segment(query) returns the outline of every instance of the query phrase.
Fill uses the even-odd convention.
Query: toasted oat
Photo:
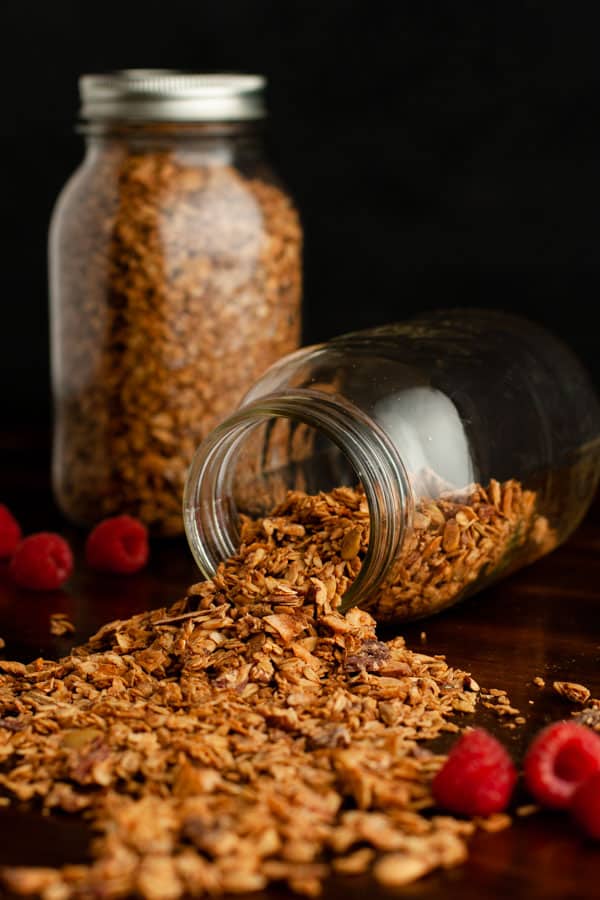
[[[484,818],[477,818],[475,822],[478,828],[489,833],[494,833],[508,828],[512,823],[511,816],[505,813],[496,813]]]
[[[398,887],[409,883],[423,876],[435,866],[435,862],[424,857],[403,853],[390,853],[378,860],[373,869],[374,876],[377,881],[387,887]]]
[[[538,813],[540,811],[540,807],[535,804],[524,804],[517,807],[515,811],[515,815],[519,817],[527,817],[534,814]]]
[[[43,867],[13,867],[2,870],[3,881],[8,888],[15,893],[21,895],[41,894],[58,883],[60,880],[60,873],[54,869]]]
[[[456,712],[473,713],[480,694],[470,674],[451,667],[443,657],[410,651],[401,637],[380,642],[370,613],[356,608],[341,616],[338,605],[359,568],[341,552],[350,521],[359,534],[361,553],[367,543],[368,521],[356,493],[346,488],[315,496],[293,491],[275,513],[280,522],[243,521],[239,553],[220,565],[214,579],[194,585],[175,605],[109,623],[59,662],[39,659],[27,665],[0,661],[0,789],[17,801],[35,801],[44,809],[84,815],[96,833],[91,864],[50,869],[8,867],[3,874],[5,884],[16,893],[64,899],[135,894],[147,900],[259,890],[276,881],[314,897],[331,871],[358,873],[373,867],[374,878],[386,886],[406,883],[438,867],[454,866],[464,860],[472,824],[447,816],[427,817],[420,812],[433,804],[429,784],[444,760],[419,744],[459,728],[452,720]],[[486,695],[508,704],[505,691],[488,691]]]
[[[571,682],[553,681],[553,690],[563,698],[573,703],[584,704],[589,700],[591,693],[589,689],[583,685]]]
[[[54,613],[50,615],[50,634],[57,636],[62,636],[66,634],[70,634],[75,632],[75,625],[70,620],[67,614],[61,613]]]
[[[369,869],[375,857],[375,853],[372,848],[364,847],[351,853],[347,856],[339,857],[333,860],[332,866],[334,871],[346,875],[362,874]]]
[[[517,724],[522,724],[521,719],[523,719],[518,708],[512,706],[509,698],[505,690],[499,689],[490,689],[490,691],[481,691],[481,705],[490,711],[501,720],[502,725],[510,730],[514,730]]]
[[[540,688],[544,688],[545,686],[545,680],[540,676],[535,676],[533,680],[533,684]]]
[[[0,650],[4,648],[5,648],[6,644],[5,640],[1,637],[0,638]]]
[[[25,674],[26,668],[24,664],[18,661],[0,660],[0,672],[5,672],[10,674],[17,675]]]

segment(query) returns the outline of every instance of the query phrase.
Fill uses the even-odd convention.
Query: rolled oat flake
[[[53,482],[58,505],[74,521],[89,525],[110,514],[129,513],[142,519],[156,536],[182,532],[181,501],[185,475],[195,448],[220,420],[232,412],[266,367],[298,346],[300,333],[302,233],[296,210],[265,159],[260,128],[265,115],[264,80],[260,75],[187,73],[170,70],[128,70],[83,76],[80,81],[82,130],[86,141],[86,156],[59,196],[50,225],[49,245],[53,390],[55,411]]]

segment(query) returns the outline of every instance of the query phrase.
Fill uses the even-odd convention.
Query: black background
[[[23,2],[5,5],[1,55],[5,65],[1,145],[3,176],[3,314],[0,335],[0,370],[5,421],[49,422],[46,236],[53,201],[82,156],[82,141],[73,131],[77,116],[77,78],[81,73],[136,66],[262,72],[269,77],[269,147],[271,159],[295,196],[305,226],[305,340],[313,342],[350,329],[384,323],[430,307],[484,305],[519,311],[563,335],[600,381],[595,311],[600,283],[600,116],[600,55],[592,3],[438,3],[249,0],[209,2],[176,0],[139,3]]]

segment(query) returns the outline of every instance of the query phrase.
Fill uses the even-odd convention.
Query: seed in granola
[[[362,535],[361,530],[357,528],[354,528],[347,532],[343,539],[341,547],[341,557],[345,560],[350,560],[357,556],[360,549]]]
[[[455,550],[458,548],[460,540],[460,531],[458,523],[455,519],[448,519],[445,525],[442,542],[443,549],[447,552]]]

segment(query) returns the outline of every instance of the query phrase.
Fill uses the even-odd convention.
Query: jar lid
[[[163,69],[130,69],[101,74],[85,74],[79,80],[81,104],[80,114],[83,119],[94,120],[201,122],[237,121],[263,118],[266,114],[263,95],[266,78],[258,75],[227,73],[212,74]]]

